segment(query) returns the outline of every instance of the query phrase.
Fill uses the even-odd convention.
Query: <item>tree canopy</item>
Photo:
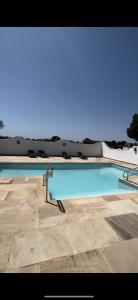
[[[1,119],[0,121],[0,130],[4,128],[5,125],[3,121]]]
[[[133,139],[137,141],[138,141],[138,114],[134,114],[132,118],[132,123],[131,121],[130,126],[131,127],[127,128],[127,133],[128,137]]]
[[[50,141],[54,142],[60,140],[61,138],[57,136],[53,136]]]
[[[5,125],[4,124],[2,120],[0,120],[0,129],[3,129]]]
[[[92,144],[96,142],[91,139],[87,138],[86,138],[82,141],[84,145],[85,144]]]

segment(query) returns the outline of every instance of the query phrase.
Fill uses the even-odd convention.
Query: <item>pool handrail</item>
[[[46,172],[43,176],[43,185],[47,186],[46,187],[46,203],[48,200],[48,193],[49,195],[48,188],[48,178],[53,176],[53,168],[46,170]]]
[[[135,175],[135,174],[132,173],[132,174],[130,174],[133,170],[137,170],[138,169],[138,166],[132,169],[126,170],[123,172],[123,178],[126,178],[127,181],[128,181],[128,177],[131,176]],[[125,177],[125,174],[126,174],[126,177]],[[137,175],[137,174],[136,175]]]

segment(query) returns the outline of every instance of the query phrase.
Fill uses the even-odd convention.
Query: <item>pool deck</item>
[[[45,203],[46,187],[42,185],[42,177],[17,177],[7,181],[1,182],[0,187],[0,272],[7,273],[38,273],[61,272],[106,273],[122,272],[129,273],[138,272],[138,192],[115,195],[104,196],[62,201],[64,212],[60,210],[57,202],[52,201]],[[69,160],[59,157],[51,157],[47,159],[37,158],[31,159],[27,157],[0,156],[0,162],[85,162],[87,161],[76,158]],[[130,168],[134,168],[134,165],[109,159],[92,157],[94,158],[88,158],[87,162],[95,162],[115,163]],[[133,183],[137,180],[136,178],[132,179]]]

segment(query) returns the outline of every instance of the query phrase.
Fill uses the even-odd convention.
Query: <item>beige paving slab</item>
[[[13,178],[1,178],[0,176],[0,185],[5,184],[12,184],[13,182]]]
[[[104,200],[107,201],[114,201],[119,200],[119,197],[116,195],[106,195],[108,196],[103,196]]]
[[[15,205],[16,205],[23,202],[25,203],[25,202],[34,210],[39,209],[44,203],[43,199],[41,198],[40,200],[37,196],[37,192],[36,189],[33,189],[29,187],[25,189],[13,190],[14,191],[9,191],[8,195],[4,204],[7,206],[9,205],[9,207]]]
[[[98,215],[102,217],[106,217],[118,215],[130,213],[138,213],[138,208],[136,203],[135,203],[131,200],[123,199],[125,200],[114,201],[110,201],[106,203],[106,208],[103,210],[97,212],[97,216]]]
[[[30,230],[31,229],[38,228],[38,225],[39,215],[37,211],[33,211],[33,209],[29,206],[28,205],[23,203],[24,204],[18,205],[16,206],[18,207],[6,207],[1,210],[0,208],[0,235],[4,235],[6,233],[14,233],[22,231]]]
[[[76,264],[78,268],[83,267],[85,267],[87,272],[96,273],[111,273],[112,271],[112,270],[109,264],[106,262],[98,249],[97,249],[90,251],[82,253],[81,253],[74,255],[74,259]]]
[[[125,200],[125,199],[121,201],[115,201],[107,203],[107,205],[106,205],[112,212],[113,213],[114,211],[114,215],[121,214],[129,213],[133,212],[136,213],[138,212],[138,208],[136,204],[133,201],[129,200]]]
[[[61,225],[65,223],[66,221],[67,223],[68,218],[69,218],[67,214],[63,214],[59,215],[56,215],[48,217],[42,218],[44,217],[40,218],[39,219],[39,228],[48,228]]]
[[[122,241],[109,247],[104,248],[100,250],[106,260],[113,270],[114,272],[121,273],[137,273],[138,271],[138,238],[134,238],[126,241]]]
[[[86,213],[92,213],[90,214],[94,215],[98,212],[100,211],[104,211],[106,208],[107,207],[103,204],[99,205],[99,203],[95,204],[89,204],[79,205],[75,206],[75,208],[77,213],[83,213],[81,214]]]
[[[66,257],[63,257],[48,261],[40,263],[40,272],[43,273],[81,273],[79,272],[87,273],[91,272],[92,273],[102,273],[106,272],[110,273],[111,269],[108,265],[103,258],[101,254],[98,250],[94,250],[92,251],[86,252]]]
[[[39,220],[42,220],[48,217],[56,216],[61,215],[62,215],[62,213],[59,208],[56,202],[52,204],[50,203],[45,203],[39,210]]]
[[[12,235],[8,235],[4,234],[6,235],[0,236],[0,272],[4,272],[4,271],[6,268],[9,258],[11,247],[13,239],[13,236]]]
[[[81,252],[83,252],[98,248],[99,248],[105,245],[109,245],[116,242],[120,240],[120,238],[111,227],[107,223],[104,219],[96,217],[92,217],[94,218],[88,221],[76,222],[75,221],[71,223],[67,224],[65,224],[65,229],[66,231],[75,254]]]
[[[89,220],[92,220],[94,216],[97,216],[97,213],[85,212],[85,211],[82,213],[70,213],[68,214],[67,212],[60,215],[48,217],[43,218],[39,219],[39,228],[47,228],[62,225],[72,223],[74,224],[74,220],[76,223],[85,221],[89,222]]]
[[[123,239],[129,239],[137,237],[138,239],[138,215],[134,213],[127,213],[129,214],[124,214],[116,216],[114,216],[106,218],[106,220],[122,238]]]
[[[14,184],[20,184],[29,183],[27,184],[32,183],[36,183],[36,177],[34,177],[36,176],[32,177],[18,176],[20,177],[15,177],[13,181]]]
[[[71,271],[76,268],[76,265],[74,261],[74,257],[73,255],[71,256],[62,257],[55,259],[51,260],[40,263],[40,273],[64,273],[70,271]]]
[[[5,201],[1,201],[0,204],[0,214],[4,213],[6,211],[10,211],[10,209],[13,209],[12,211],[14,212],[14,208],[15,210],[19,207],[24,206],[25,202],[25,200],[23,199],[16,199],[16,198],[12,200],[11,200],[7,197]]]
[[[4,201],[6,198],[8,194],[8,191],[0,191],[0,201]]]
[[[44,202],[42,198],[40,199],[37,198],[39,197],[32,198],[33,197],[30,198],[25,200],[28,205],[35,211],[37,210],[39,215],[39,210],[42,206],[43,208]]]
[[[129,181],[138,185],[138,176],[134,175],[136,176],[129,176]]]
[[[88,198],[83,198],[70,200],[71,204],[74,205],[78,205],[89,204],[93,204],[97,203],[95,204],[99,203],[99,205],[102,204],[106,203],[105,202],[104,197],[86,197]],[[64,205],[65,200],[63,203]]]
[[[63,227],[62,229],[53,227],[55,228],[44,229],[40,230],[36,230],[29,232],[17,234],[14,239],[11,251],[9,262],[7,269],[8,270],[14,269],[32,264],[38,263],[47,260],[52,259],[57,257],[70,255],[74,252],[73,251],[68,238],[64,230],[64,233],[63,231]]]
[[[134,199],[131,200],[135,203],[138,204],[138,197]]]
[[[31,158],[26,156],[0,156],[0,161],[3,162],[38,162],[67,162],[65,163],[76,162],[82,163],[91,162],[97,162],[112,163],[128,167],[133,168],[137,165],[127,163],[120,161],[115,160],[102,157],[88,157],[88,159],[87,160],[83,160],[78,157],[73,157],[69,160],[65,160],[64,158],[60,156],[61,157],[52,157],[52,156],[48,158],[43,158],[39,157],[35,158]]]
[[[138,197],[138,192],[134,192],[136,193],[130,193],[122,194],[118,194],[118,197],[121,199],[134,199]]]
[[[28,188],[28,184],[24,183],[22,184],[4,184],[0,185],[0,191],[18,191],[19,189],[23,191],[24,190]],[[37,184],[35,183],[30,183],[29,186],[29,188],[34,189],[38,188],[37,187]]]
[[[31,265],[29,266],[23,267],[8,271],[3,272],[6,273],[40,273],[40,265],[38,264],[33,264],[35,265]]]
[[[35,198],[36,196],[36,189],[33,188],[33,189],[29,187],[28,188],[20,189],[20,185],[18,190],[16,190],[10,191],[8,194],[7,200],[11,200],[10,201],[17,199],[17,200],[19,199],[23,199],[27,200],[25,199]]]

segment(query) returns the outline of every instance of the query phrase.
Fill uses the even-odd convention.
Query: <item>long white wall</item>
[[[39,150],[43,150],[47,154],[53,156],[61,156],[63,151],[65,151],[69,154],[73,156],[77,156],[77,152],[81,152],[86,155],[91,156],[102,156],[102,143],[100,142],[93,144],[87,144],[75,143],[68,141],[61,140],[56,142],[36,141],[28,140],[21,138],[11,138],[9,139],[0,139],[0,155],[27,155],[28,150],[31,149],[37,152]],[[19,144],[16,142],[20,141],[20,143]]]
[[[138,146],[137,149],[137,153],[135,153],[134,148],[135,147],[133,147],[129,149],[112,149],[109,147],[103,142],[102,143],[103,157],[108,158],[109,158],[121,161],[130,163],[134,164],[138,164]]]
[[[86,155],[89,156],[93,156],[109,158],[134,164],[138,164],[138,146],[137,149],[137,153],[135,153],[134,148],[126,149],[112,149],[105,144],[104,142],[100,142],[93,144],[88,144],[74,143],[69,141],[63,140],[57,141],[57,142],[35,141],[25,139],[16,137],[17,138],[1,139],[0,140],[0,155],[27,155],[28,150],[31,149],[35,151],[36,152],[40,150],[42,150],[47,154],[50,156],[61,156],[63,151],[65,151],[72,156],[77,156],[77,152],[81,152]],[[18,141],[20,142],[18,145]]]

